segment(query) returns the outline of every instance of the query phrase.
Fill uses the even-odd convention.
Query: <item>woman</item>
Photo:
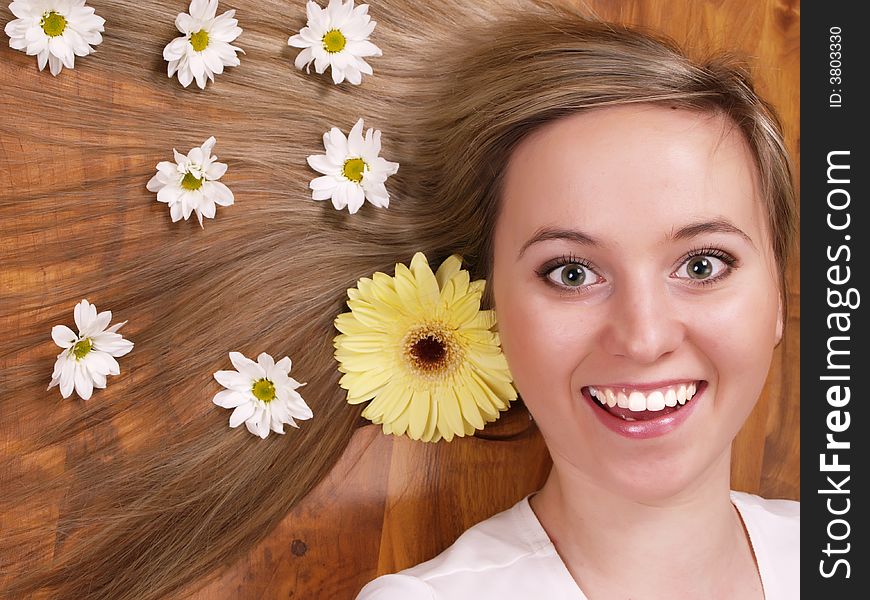
[[[799,503],[729,491],[731,443],[760,395],[775,347],[781,339],[785,309],[784,267],[794,228],[795,208],[789,168],[776,118],[753,91],[746,73],[727,61],[695,65],[669,43],[628,29],[576,19],[519,17],[496,22],[457,77],[456,97],[446,99],[438,114],[444,123],[463,123],[433,156],[450,158],[424,166],[432,173],[445,174],[456,198],[471,197],[481,205],[482,272],[487,275],[503,348],[519,393],[545,438],[554,466],[543,488],[507,510],[473,527],[438,557],[395,575],[382,576],[363,588],[359,600],[430,598],[683,598],[788,599],[798,597]],[[503,56],[511,56],[510,68],[486,70]]]

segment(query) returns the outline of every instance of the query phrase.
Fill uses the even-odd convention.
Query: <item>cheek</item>
[[[562,390],[569,394],[571,374],[588,350],[590,336],[587,325],[580,311],[567,308],[567,303],[556,303],[549,299],[526,292],[505,290],[496,297],[497,315],[502,346],[518,390],[527,402],[534,396],[550,397],[553,393]]]
[[[741,293],[724,294],[717,302],[691,308],[690,336],[703,354],[711,363],[718,378],[717,385],[725,398],[731,398],[733,402],[753,405],[764,384],[776,342],[777,302],[775,293],[765,286],[748,287]]]

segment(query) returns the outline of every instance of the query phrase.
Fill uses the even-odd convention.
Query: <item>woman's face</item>
[[[644,104],[591,110],[550,123],[523,140],[513,153],[507,167],[494,240],[493,293],[503,348],[519,391],[545,437],[556,468],[628,497],[648,500],[672,496],[698,482],[729,456],[730,444],[760,395],[782,327],[777,271],[751,152],[737,129],[721,116]]]

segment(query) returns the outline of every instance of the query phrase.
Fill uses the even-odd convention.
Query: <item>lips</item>
[[[587,386],[581,389],[582,394],[593,407],[593,412],[606,427],[625,437],[642,439],[660,436],[672,431],[688,418],[700,401],[707,387],[707,382],[703,380],[675,381],[653,385],[630,385],[618,384]]]

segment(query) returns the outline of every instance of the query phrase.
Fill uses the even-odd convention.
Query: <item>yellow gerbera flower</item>
[[[517,396],[507,364],[499,344],[494,310],[479,310],[485,280],[470,281],[469,272],[461,269],[462,257],[452,255],[433,273],[424,254],[417,252],[409,267],[397,263],[394,278],[381,272],[359,280],[356,287],[348,290],[350,312],[339,314],[334,324],[341,333],[333,339],[342,377],[339,384],[347,391],[347,403],[356,404],[372,400],[361,415],[377,424],[382,424],[385,433],[399,435],[407,433],[412,439],[430,442],[472,434],[497,418]]]

